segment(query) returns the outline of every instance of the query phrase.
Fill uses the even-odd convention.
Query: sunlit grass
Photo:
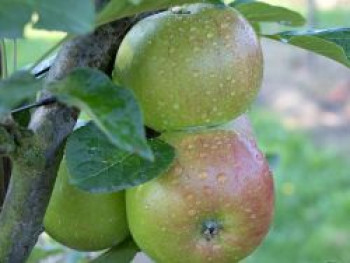
[[[17,57],[15,58],[14,51],[14,40],[6,40],[6,51],[8,68],[8,72],[11,73],[14,71],[14,63],[15,59],[17,60],[17,69],[21,69],[34,63],[44,54],[53,47],[57,43],[66,36],[66,33],[58,32],[54,31],[36,30],[29,26],[27,26],[24,31],[24,38],[16,40],[17,44]]]

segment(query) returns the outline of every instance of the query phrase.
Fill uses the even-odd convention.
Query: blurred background
[[[266,153],[272,165],[276,186],[276,207],[275,218],[270,232],[263,244],[256,252],[243,262],[248,263],[346,263],[350,262],[350,161],[350,86],[350,70],[330,60],[284,44],[263,39],[262,43],[265,57],[265,74],[263,87],[258,99],[250,112],[261,149]],[[264,0],[268,3],[285,6],[300,12],[308,18],[308,28],[350,27],[350,0]],[[33,62],[58,42],[65,35],[32,30],[28,27],[25,40],[18,40],[18,67],[22,67]],[[45,262],[87,262],[94,254],[79,253],[62,247],[43,234],[28,263]],[[292,29],[286,27],[264,25],[263,30],[269,32]],[[13,67],[12,56],[13,48],[12,43],[8,41],[9,68]]]

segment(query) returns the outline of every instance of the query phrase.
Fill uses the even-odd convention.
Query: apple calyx
[[[202,234],[206,240],[207,241],[209,242],[215,239],[220,233],[221,228],[222,230],[222,226],[218,221],[214,220],[208,220],[204,222],[202,228]]]

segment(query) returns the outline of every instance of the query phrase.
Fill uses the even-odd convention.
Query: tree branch
[[[22,144],[18,147],[13,159],[13,171],[5,202],[0,217],[0,263],[20,263],[25,262],[36,242],[39,235],[43,230],[42,222],[51,194],[60,161],[62,157],[62,151],[66,137],[71,133],[76,122],[78,111],[57,103],[36,110],[32,117],[29,127],[33,133],[24,138]],[[48,74],[47,78],[48,82],[56,81],[64,77],[76,67],[90,67],[99,69],[110,75],[113,68],[116,52],[122,38],[132,23],[132,19],[123,19],[115,23],[103,26],[90,35],[76,38],[64,44]],[[46,92],[42,97],[51,96]]]
[[[14,152],[15,148],[15,144],[14,139],[11,135],[5,128],[0,125],[0,157],[7,156]]]

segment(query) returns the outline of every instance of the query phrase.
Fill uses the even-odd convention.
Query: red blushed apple
[[[246,128],[241,126],[248,125],[243,118],[239,125],[232,125],[231,129],[221,130],[212,130],[190,133],[170,133],[162,135],[164,140],[173,145],[177,151],[177,158],[174,165],[163,176],[127,191],[126,200],[129,225],[133,237],[142,250],[158,263],[174,263],[181,262],[202,263],[206,262],[229,263],[237,262],[251,253],[260,244],[267,233],[272,219],[274,203],[273,179],[266,160],[258,148],[251,134],[245,135]]]

